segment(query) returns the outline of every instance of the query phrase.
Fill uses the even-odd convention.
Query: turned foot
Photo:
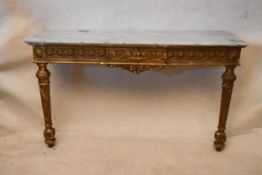
[[[53,128],[46,128],[44,132],[45,143],[49,146],[47,147],[53,147],[55,143],[55,139],[56,141],[55,136],[55,129]]]
[[[214,146],[216,150],[216,151],[220,151],[225,147],[226,135],[224,131],[218,131],[215,133],[215,137]]]

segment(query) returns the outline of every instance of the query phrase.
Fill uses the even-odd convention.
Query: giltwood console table
[[[222,95],[218,129],[215,133],[214,147],[218,152],[224,148],[226,139],[225,129],[234,81],[236,80],[236,76],[234,72],[235,67],[239,65],[239,61],[241,49],[246,46],[245,43],[237,39],[229,33],[225,32],[209,32],[171,31],[162,32],[158,31],[94,31],[82,30],[73,32],[48,32],[30,37],[25,42],[33,46],[34,63],[39,67],[36,75],[39,81],[40,92],[41,96],[45,125],[44,135],[46,144],[51,148],[55,142],[55,130],[52,125],[49,80],[50,74],[47,68],[47,63],[55,63],[62,64],[66,63],[75,64],[95,64],[106,65],[110,67],[119,67],[136,74],[146,70],[158,68],[163,68],[167,66],[225,66],[226,70],[223,74]]]

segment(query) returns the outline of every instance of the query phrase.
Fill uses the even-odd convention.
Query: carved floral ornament
[[[163,67],[163,64],[172,63],[177,63],[186,61],[195,62],[205,61],[214,62],[218,61],[223,62],[230,62],[237,63],[239,58],[240,53],[238,49],[217,48],[207,49],[204,50],[200,48],[187,49],[185,50],[177,48],[162,48],[124,47],[82,47],[58,46],[60,47],[52,46],[43,47],[35,46],[34,49],[34,56],[36,61],[42,61],[44,60],[53,61],[61,59],[65,60],[79,60],[88,62],[89,61],[97,62],[99,64],[102,62],[112,67],[121,67],[130,71],[134,73],[139,73],[146,70]],[[157,65],[155,66],[145,65],[145,63],[153,63]],[[134,63],[130,65],[124,64],[115,64],[118,63]],[[135,65],[143,62],[143,65]]]
[[[166,66],[150,65],[114,65],[110,64],[112,65],[107,65],[112,68],[114,67],[118,67],[129,71],[135,74],[141,73],[142,72],[146,70],[150,70],[163,68]]]
[[[137,63],[145,61],[162,61],[166,60],[165,52],[167,52],[163,49],[151,49],[145,48],[147,49],[139,48],[109,48],[108,50],[107,48],[108,58],[109,60],[120,61],[131,61]]]

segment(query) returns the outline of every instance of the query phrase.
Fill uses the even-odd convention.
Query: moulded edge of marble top
[[[26,38],[25,42],[31,45],[59,44],[68,45],[128,45],[138,45],[161,46],[231,46],[246,47],[247,45],[246,43],[238,39],[232,34],[230,32],[218,31],[90,31],[57,31],[45,32]]]

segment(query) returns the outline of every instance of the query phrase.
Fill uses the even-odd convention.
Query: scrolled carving
[[[166,61],[166,57],[165,55],[166,51],[164,49],[152,48],[109,48],[107,49],[108,57],[107,59],[110,61],[120,61],[138,63],[151,61],[158,62],[164,62]]]
[[[118,67],[129,71],[135,74],[141,73],[142,72],[146,70],[149,70],[162,68],[165,66],[159,65],[107,65],[112,68],[114,67]]]

